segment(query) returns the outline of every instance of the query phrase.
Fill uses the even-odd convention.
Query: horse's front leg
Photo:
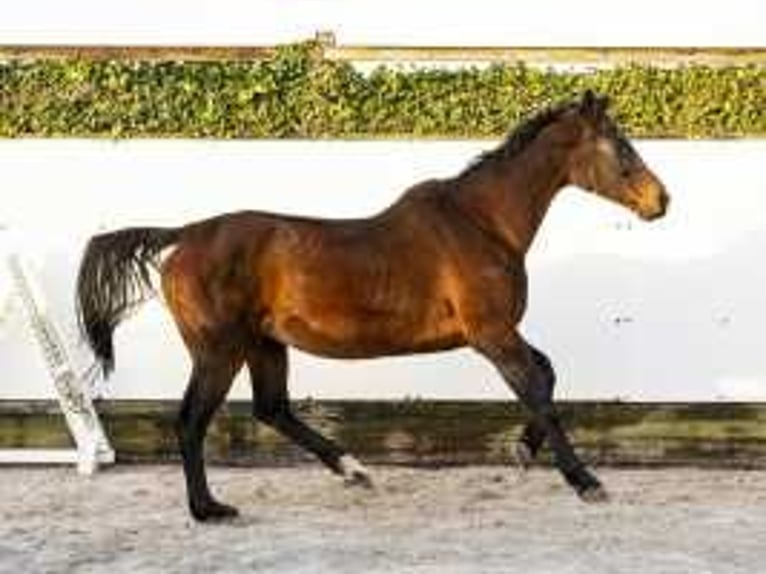
[[[536,361],[535,354],[531,347],[512,329],[502,330],[494,330],[495,335],[488,335],[486,330],[473,347],[491,361],[521,402],[530,412],[533,418],[533,431],[547,438],[554,453],[555,463],[567,482],[573,487],[581,498],[586,501],[601,501],[607,498],[606,493],[598,480],[585,466],[574,450],[561,424],[551,398],[551,386],[546,373]]]
[[[534,418],[526,424],[515,446],[516,459],[522,470],[526,470],[536,457],[546,438],[545,430]],[[541,391],[546,393],[548,401],[552,401],[556,380],[555,372],[551,363],[547,356],[539,350],[528,344],[533,359],[538,369],[542,386]]]

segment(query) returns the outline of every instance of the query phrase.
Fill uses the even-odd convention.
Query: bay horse
[[[107,376],[114,367],[113,330],[131,309],[153,293],[151,269],[159,269],[163,296],[191,357],[192,369],[176,425],[191,513],[198,521],[236,516],[236,509],[216,500],[208,489],[202,448],[208,424],[225,397],[237,372],[247,364],[252,386],[254,416],[317,456],[325,465],[351,483],[371,486],[369,471],[341,447],[300,421],[291,410],[287,387],[289,345],[323,357],[364,358],[471,347],[491,362],[531,416],[516,445],[517,458],[526,466],[547,439],[563,477],[586,502],[606,499],[606,491],[573,450],[552,403],[555,375],[549,359],[518,333],[527,298],[525,256],[557,191],[570,184],[617,202],[648,221],[663,216],[669,203],[668,193],[607,113],[607,100],[589,91],[580,98],[542,110],[517,126],[497,148],[482,155],[455,177],[418,182],[378,215],[362,219],[326,220],[249,211],[226,214],[175,228],[138,227],[93,236],[87,245],[77,277],[77,308],[81,329]]]

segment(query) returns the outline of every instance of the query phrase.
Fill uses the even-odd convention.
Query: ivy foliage
[[[515,64],[453,70],[380,67],[366,74],[347,63],[326,60],[311,42],[279,48],[272,59],[260,61],[141,61],[59,60],[8,61],[0,64],[0,137],[91,137],[320,138],[403,137],[476,138],[500,136],[524,116],[541,106],[575,97],[588,87],[612,97],[615,118],[635,137],[715,138],[749,136],[766,137],[766,70],[754,66],[722,68],[696,66],[671,69],[633,66],[592,72],[558,73]]]

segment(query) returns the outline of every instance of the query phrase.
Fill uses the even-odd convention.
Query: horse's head
[[[670,199],[663,184],[651,171],[618,127],[607,114],[608,100],[587,91],[582,100],[574,107],[573,114],[579,127],[579,138],[572,152],[568,175],[569,183],[596,193],[631,209],[644,219],[651,220],[661,217],[665,214]]]

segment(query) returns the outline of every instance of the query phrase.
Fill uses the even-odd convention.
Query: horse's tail
[[[79,269],[76,288],[76,307],[81,331],[102,367],[105,377],[114,369],[113,331],[130,310],[154,295],[150,272],[157,264],[160,251],[179,240],[181,228],[129,228],[92,237],[86,247]]]

